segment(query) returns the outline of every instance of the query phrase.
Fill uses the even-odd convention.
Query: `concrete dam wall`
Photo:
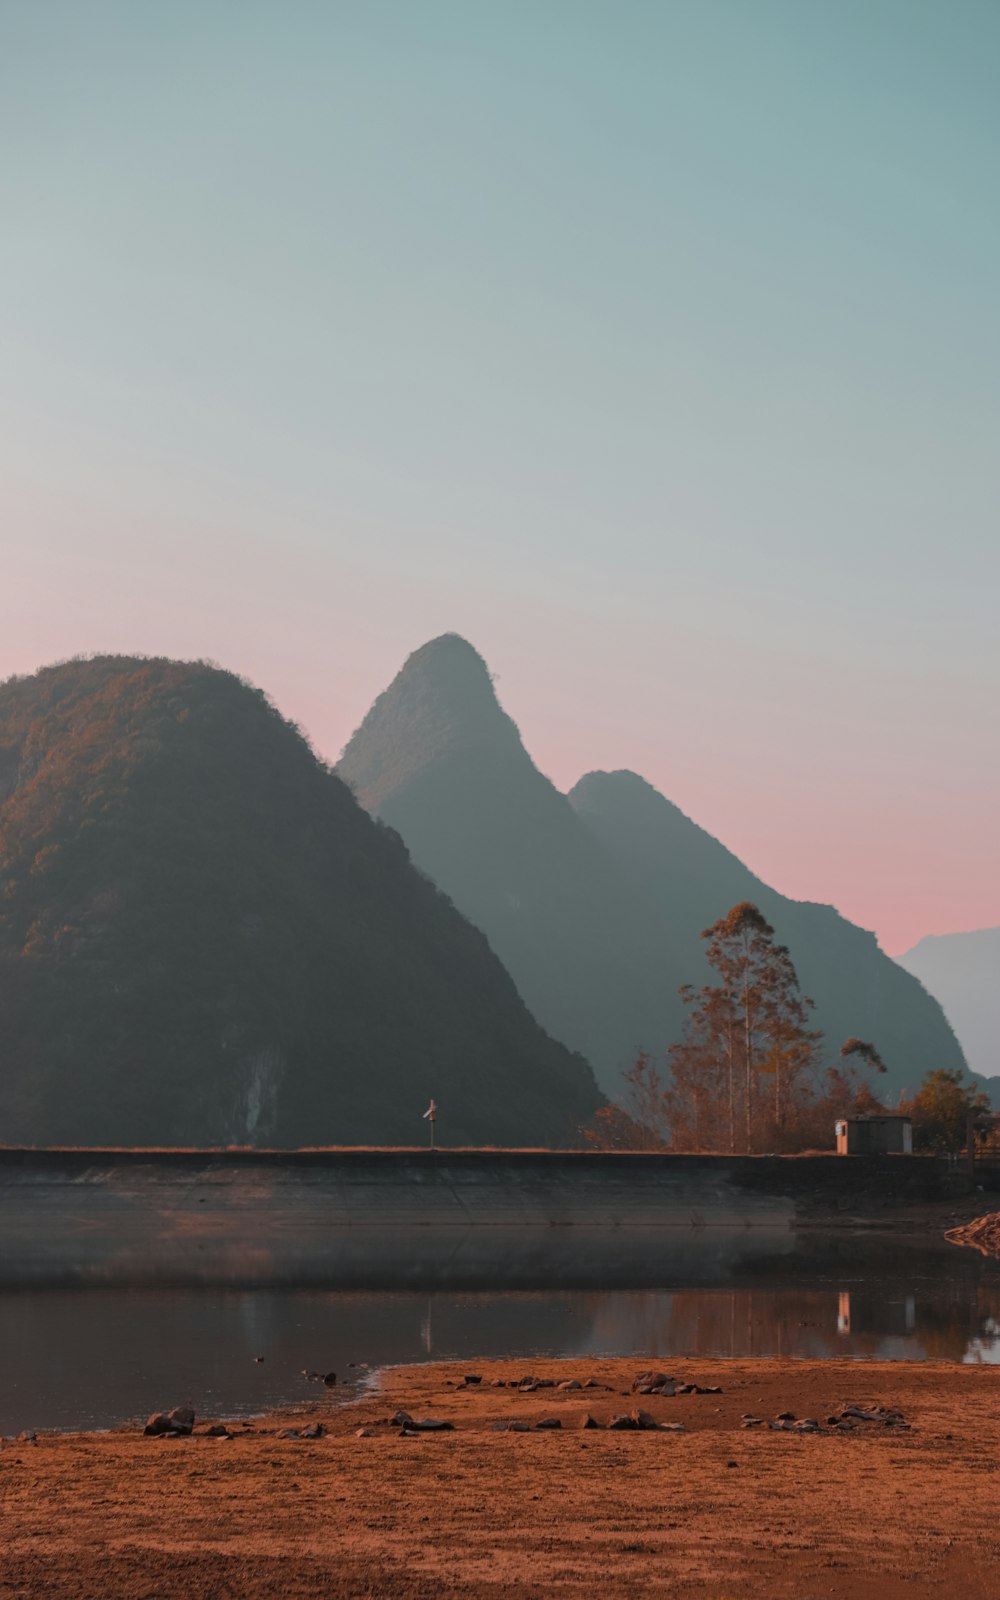
[[[362,1287],[450,1282],[462,1286],[587,1284],[600,1266],[600,1281],[663,1282],[664,1273],[731,1276],[734,1261],[786,1256],[800,1230],[890,1217],[901,1206],[946,1198],[969,1187],[967,1176],[942,1159],[889,1156],[774,1158],[531,1151],[330,1150],[326,1151],[196,1151],[0,1150],[0,1283],[201,1282],[244,1284],[290,1282]]]

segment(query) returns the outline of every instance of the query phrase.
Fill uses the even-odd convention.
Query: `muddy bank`
[[[994,1600],[999,1547],[994,1488],[1000,1455],[1000,1373],[978,1366],[668,1360],[471,1364],[399,1369],[381,1374],[379,1391],[349,1405],[325,1390],[309,1405],[233,1431],[233,1436],[142,1437],[137,1430],[6,1442],[0,1454],[5,1516],[0,1595],[204,1600],[228,1593],[249,1600],[362,1596],[422,1600],[443,1596],[578,1600],[666,1593],[679,1597],[894,1600],[931,1592]],[[633,1377],[650,1366],[708,1392],[635,1395]],[[676,1429],[610,1430],[605,1424],[635,1407]],[[452,1426],[413,1434],[388,1420],[400,1410]],[[817,1420],[819,1432],[767,1428],[782,1412]],[[853,1406],[873,1416],[842,1430],[826,1422]],[[320,1424],[319,1438],[283,1437]],[[527,1375],[553,1386],[511,1387]],[[600,1426],[580,1426],[588,1412]]]

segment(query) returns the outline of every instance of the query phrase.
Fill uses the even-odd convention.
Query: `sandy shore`
[[[722,1394],[633,1396],[631,1381],[649,1363],[633,1360],[541,1361],[529,1369],[538,1378],[604,1385],[585,1389],[495,1387],[527,1375],[523,1364],[492,1363],[396,1369],[380,1375],[378,1391],[350,1405],[325,1392],[307,1407],[234,1428],[234,1437],[145,1438],[133,1431],[6,1441],[0,1453],[0,1596],[117,1600],[275,1600],[280,1597],[428,1600],[435,1596],[624,1597],[638,1595],[894,1600],[922,1593],[991,1600],[999,1593],[1000,1373],[980,1366],[668,1360],[655,1365],[682,1380],[721,1386]],[[852,1403],[901,1411],[909,1429],[859,1422],[848,1432],[829,1430],[825,1420]],[[682,1422],[684,1432],[582,1429],[587,1411],[601,1424],[638,1404],[660,1422]],[[771,1420],[783,1411],[818,1420],[824,1432],[803,1434],[742,1425],[745,1412]],[[398,1409],[453,1423],[453,1430],[405,1438],[386,1420]],[[317,1421],[326,1431],[316,1441],[278,1436]],[[494,1430],[511,1420],[531,1425],[529,1432]],[[470,1371],[483,1377],[479,1386],[459,1386]]]

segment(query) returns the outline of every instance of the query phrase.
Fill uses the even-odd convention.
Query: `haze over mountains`
[[[936,1000],[879,949],[874,935],[852,925],[831,907],[791,901],[764,885],[736,857],[634,773],[590,773],[564,796],[534,767],[515,726],[497,703],[487,666],[475,650],[458,636],[445,635],[416,650],[371,710],[343,753],[338,769],[366,808],[401,833],[415,861],[485,933],[542,1026],[591,1060],[603,1089],[613,1096],[640,1046],[658,1053],[680,1037],[685,1019],[677,987],[707,977],[698,934],[739,900],[754,899],[789,946],[805,992],[814,998],[830,1065],[850,1034],[875,1041],[890,1070],[877,1089],[894,1097],[932,1068],[964,1066],[962,1051]]]
[[[898,959],[900,965],[919,979],[940,1002],[961,1042],[971,1069],[984,1077],[1000,1076],[1000,926],[949,935],[925,937]]]
[[[421,1115],[432,1093],[443,1108],[441,1130],[449,1143],[572,1142],[601,1101],[589,1067],[539,1028],[484,938],[411,863],[398,835],[374,822],[260,693],[217,668],[163,661],[106,658],[68,663],[0,686],[0,1143],[422,1143]]]

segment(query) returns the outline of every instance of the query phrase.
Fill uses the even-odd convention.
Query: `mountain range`
[[[971,1069],[985,1078],[1000,1077],[1000,926],[949,935],[925,937],[898,959],[900,965],[920,980],[940,1002],[962,1045]]]
[[[591,1061],[603,1090],[613,1097],[640,1047],[658,1054],[681,1037],[685,1020],[678,987],[708,979],[700,933],[738,901],[754,900],[790,950],[804,991],[813,998],[830,1066],[849,1035],[874,1041],[889,1071],[874,1087],[891,1097],[916,1086],[929,1068],[963,1068],[962,1050],[936,999],[880,949],[873,934],[850,923],[830,906],[792,901],[766,886],[741,861],[635,773],[591,772],[564,795],[535,767],[514,724],[498,704],[488,667],[470,643],[446,634],[413,653],[349,742],[337,768],[365,808],[400,833],[416,863],[486,935],[541,1025]]]
[[[231,675],[203,664],[107,657],[63,664],[0,686],[0,1141],[6,1144],[237,1144],[420,1143],[428,1133],[421,1116],[432,1094],[441,1105],[439,1133],[447,1143],[571,1143],[602,1101],[589,1066],[538,1026],[486,939],[411,862],[399,834],[374,820],[260,693]]]

